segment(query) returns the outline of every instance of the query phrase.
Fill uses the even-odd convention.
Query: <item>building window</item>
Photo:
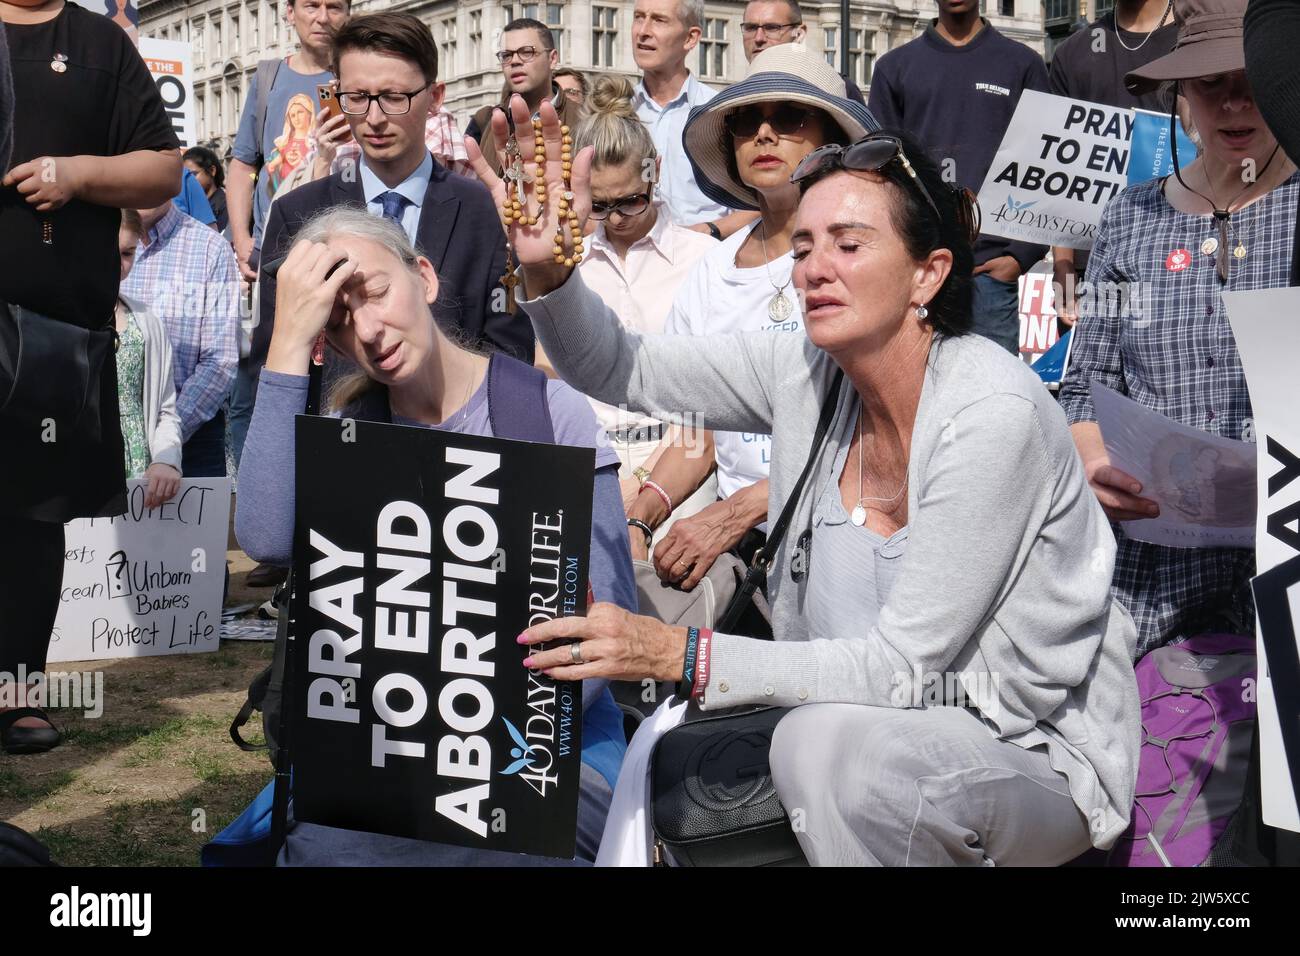
[[[719,18],[706,18],[703,23],[701,37],[699,44],[699,59],[698,72],[700,76],[721,79],[726,77],[727,41],[727,21]]]
[[[592,39],[592,66],[610,68],[614,67],[614,52],[616,48],[617,35],[616,26],[617,9],[612,7],[593,6],[592,13],[593,34]]]
[[[470,65],[472,69],[476,69],[482,65],[482,11],[472,11],[469,16]]]
[[[252,50],[260,50],[260,16],[258,8],[254,7],[249,10],[249,21],[251,45]]]
[[[522,5],[520,17],[534,19],[544,22],[552,32],[556,49],[562,63],[564,58],[563,33],[563,13],[564,5],[560,3],[526,3]]]
[[[457,41],[457,21],[454,16],[441,20],[440,62],[446,71],[448,77],[454,77],[457,71],[455,57]]]
[[[848,32],[849,36],[849,68],[847,74],[848,78],[858,85],[864,87],[869,85],[876,55],[874,49],[875,34],[861,29],[850,28]]]
[[[241,52],[240,39],[240,18],[238,14],[231,14],[231,24],[229,41],[230,45],[231,55],[237,55]]]
[[[192,38],[192,46],[195,63],[201,65],[207,62],[205,54],[205,34],[204,21],[198,20],[192,24],[191,32]]]
[[[1114,7],[1114,0],[1097,0],[1093,13],[1093,19],[1099,18],[1107,13],[1112,11]]]
[[[999,7],[999,14],[1005,17],[1015,17],[1015,5],[1014,0],[999,0],[998,9]]]
[[[834,67],[838,64],[838,27],[826,27],[823,29],[824,39],[824,50],[827,63]]]
[[[216,59],[220,60],[223,56],[223,25],[221,19],[217,18],[213,23],[213,27]]]
[[[1074,0],[1046,0],[1045,7],[1045,21],[1051,21],[1060,20],[1069,21],[1073,19],[1077,8]]]

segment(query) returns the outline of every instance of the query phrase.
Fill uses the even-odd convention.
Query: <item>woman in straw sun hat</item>
[[[1137,656],[1175,639],[1210,630],[1252,631],[1254,612],[1249,583],[1255,568],[1252,548],[1172,548],[1134,540],[1125,533],[1126,522],[1158,515],[1160,507],[1136,480],[1110,465],[1092,407],[1090,388],[1095,381],[1179,422],[1231,439],[1248,439],[1252,412],[1244,373],[1220,293],[1288,285],[1300,176],[1260,114],[1244,69],[1243,20],[1247,0],[1176,0],[1178,39],[1174,51],[1128,74],[1126,84],[1136,93],[1169,83],[1184,99],[1202,145],[1199,157],[1176,156],[1175,174],[1128,188],[1111,202],[1104,213],[1084,283],[1094,291],[1125,290],[1122,298],[1097,293],[1092,309],[1082,310],[1061,399],[1093,491],[1118,529],[1114,594],[1133,614],[1139,633]]]
[[[799,190],[789,179],[800,161],[819,146],[852,142],[878,126],[863,104],[845,99],[844,81],[823,58],[797,43],[762,50],[751,63],[746,78],[691,112],[682,138],[699,187],[708,197],[730,208],[760,211],[760,218],[713,249],[694,269],[677,292],[665,324],[665,333],[699,335],[757,331],[773,334],[802,333],[802,308],[791,282],[791,239]],[[708,479],[716,461],[718,501],[675,522],[656,546],[653,558],[661,579],[692,590],[723,552],[736,549],[746,561],[761,544],[767,515],[769,435],[707,432],[684,442],[670,433],[641,493],[629,507],[628,516],[655,530]],[[634,524],[629,533],[634,557],[649,558],[646,536]]]

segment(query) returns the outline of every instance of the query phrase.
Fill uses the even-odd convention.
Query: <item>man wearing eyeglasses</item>
[[[797,0],[752,0],[745,7],[741,28],[744,51],[748,62],[752,62],[756,54],[766,48],[787,43],[803,43],[806,38],[806,26],[803,21],[801,9]],[[851,80],[845,79],[847,97],[865,103],[865,99],[860,89]]]
[[[505,110],[511,96],[517,94],[523,98],[533,116],[537,116],[542,102],[549,98],[563,124],[575,130],[581,118],[580,104],[573,102],[554,80],[554,72],[559,65],[559,57],[551,30],[542,22],[529,18],[517,18],[506,25],[502,32],[501,47],[495,54],[504,75],[503,99],[499,106]],[[490,140],[490,123],[493,106],[485,106],[477,112],[466,127],[465,136],[481,143],[485,130]],[[483,154],[494,174],[501,175],[500,160],[495,149],[487,149]]]
[[[303,223],[324,209],[339,205],[364,205],[371,214],[396,221],[437,270],[441,292],[429,311],[440,325],[478,345],[507,352],[531,364],[534,352],[534,334],[526,317],[506,312],[506,296],[499,281],[505,270],[505,239],[497,209],[487,189],[474,178],[452,173],[433,158],[425,144],[426,117],[441,106],[446,87],[437,81],[437,48],[427,25],[409,13],[382,12],[355,17],[335,36],[334,63],[339,80],[338,101],[362,156],[325,178],[313,180],[278,198],[271,208],[264,239],[260,322],[254,334],[253,354],[264,361],[274,323],[275,279],[265,267],[286,255]],[[336,377],[339,369],[327,368],[327,379]]]

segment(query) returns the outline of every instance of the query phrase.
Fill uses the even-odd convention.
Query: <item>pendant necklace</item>
[[[907,485],[908,479],[906,473],[902,484],[892,496],[886,497],[863,497],[863,487],[864,462],[863,451],[863,433],[862,424],[865,413],[863,409],[860,413],[858,425],[859,447],[858,501],[850,516],[850,520],[854,526],[861,527],[866,524],[867,510],[862,503],[869,501],[891,502],[897,499]]]
[[[1216,271],[1220,282],[1227,282],[1229,262],[1229,230],[1233,213],[1233,205],[1245,196],[1265,174],[1281,147],[1276,145],[1263,168],[1226,206],[1220,207],[1208,174],[1204,172],[1208,189],[1214,198],[1208,197],[1188,185],[1182,178],[1180,171],[1175,170],[1176,177],[1182,186],[1208,203],[1212,209],[1212,216],[1217,226],[1218,237],[1207,238],[1201,245],[1201,251],[1207,255],[1216,255]],[[1242,236],[1238,232],[1236,245],[1231,251],[1231,255],[1238,260],[1244,259],[1248,252]],[[1237,232],[1235,226],[1232,231]]]
[[[787,279],[786,283],[778,287],[771,277],[765,240],[766,224],[761,223],[760,240],[764,258],[764,268],[769,282],[776,291],[768,304],[767,310],[770,321],[777,323],[783,322],[788,319],[793,309],[792,304],[785,294],[784,289],[789,285],[791,280]]]

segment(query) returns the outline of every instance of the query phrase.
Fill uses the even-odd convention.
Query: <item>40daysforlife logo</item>
[[[532,769],[534,762],[545,751],[541,747],[528,743],[523,734],[507,719],[503,717],[502,720],[515,744],[510,751],[510,755],[513,760],[504,770],[498,771],[502,775],[514,775],[526,768]]]
[[[1048,212],[1040,212],[1033,209],[1038,204],[1038,200],[1017,201],[1012,195],[1008,194],[1004,202],[991,213],[992,220],[999,223],[1010,222],[1020,227],[1075,237],[1095,238],[1096,224]]]

